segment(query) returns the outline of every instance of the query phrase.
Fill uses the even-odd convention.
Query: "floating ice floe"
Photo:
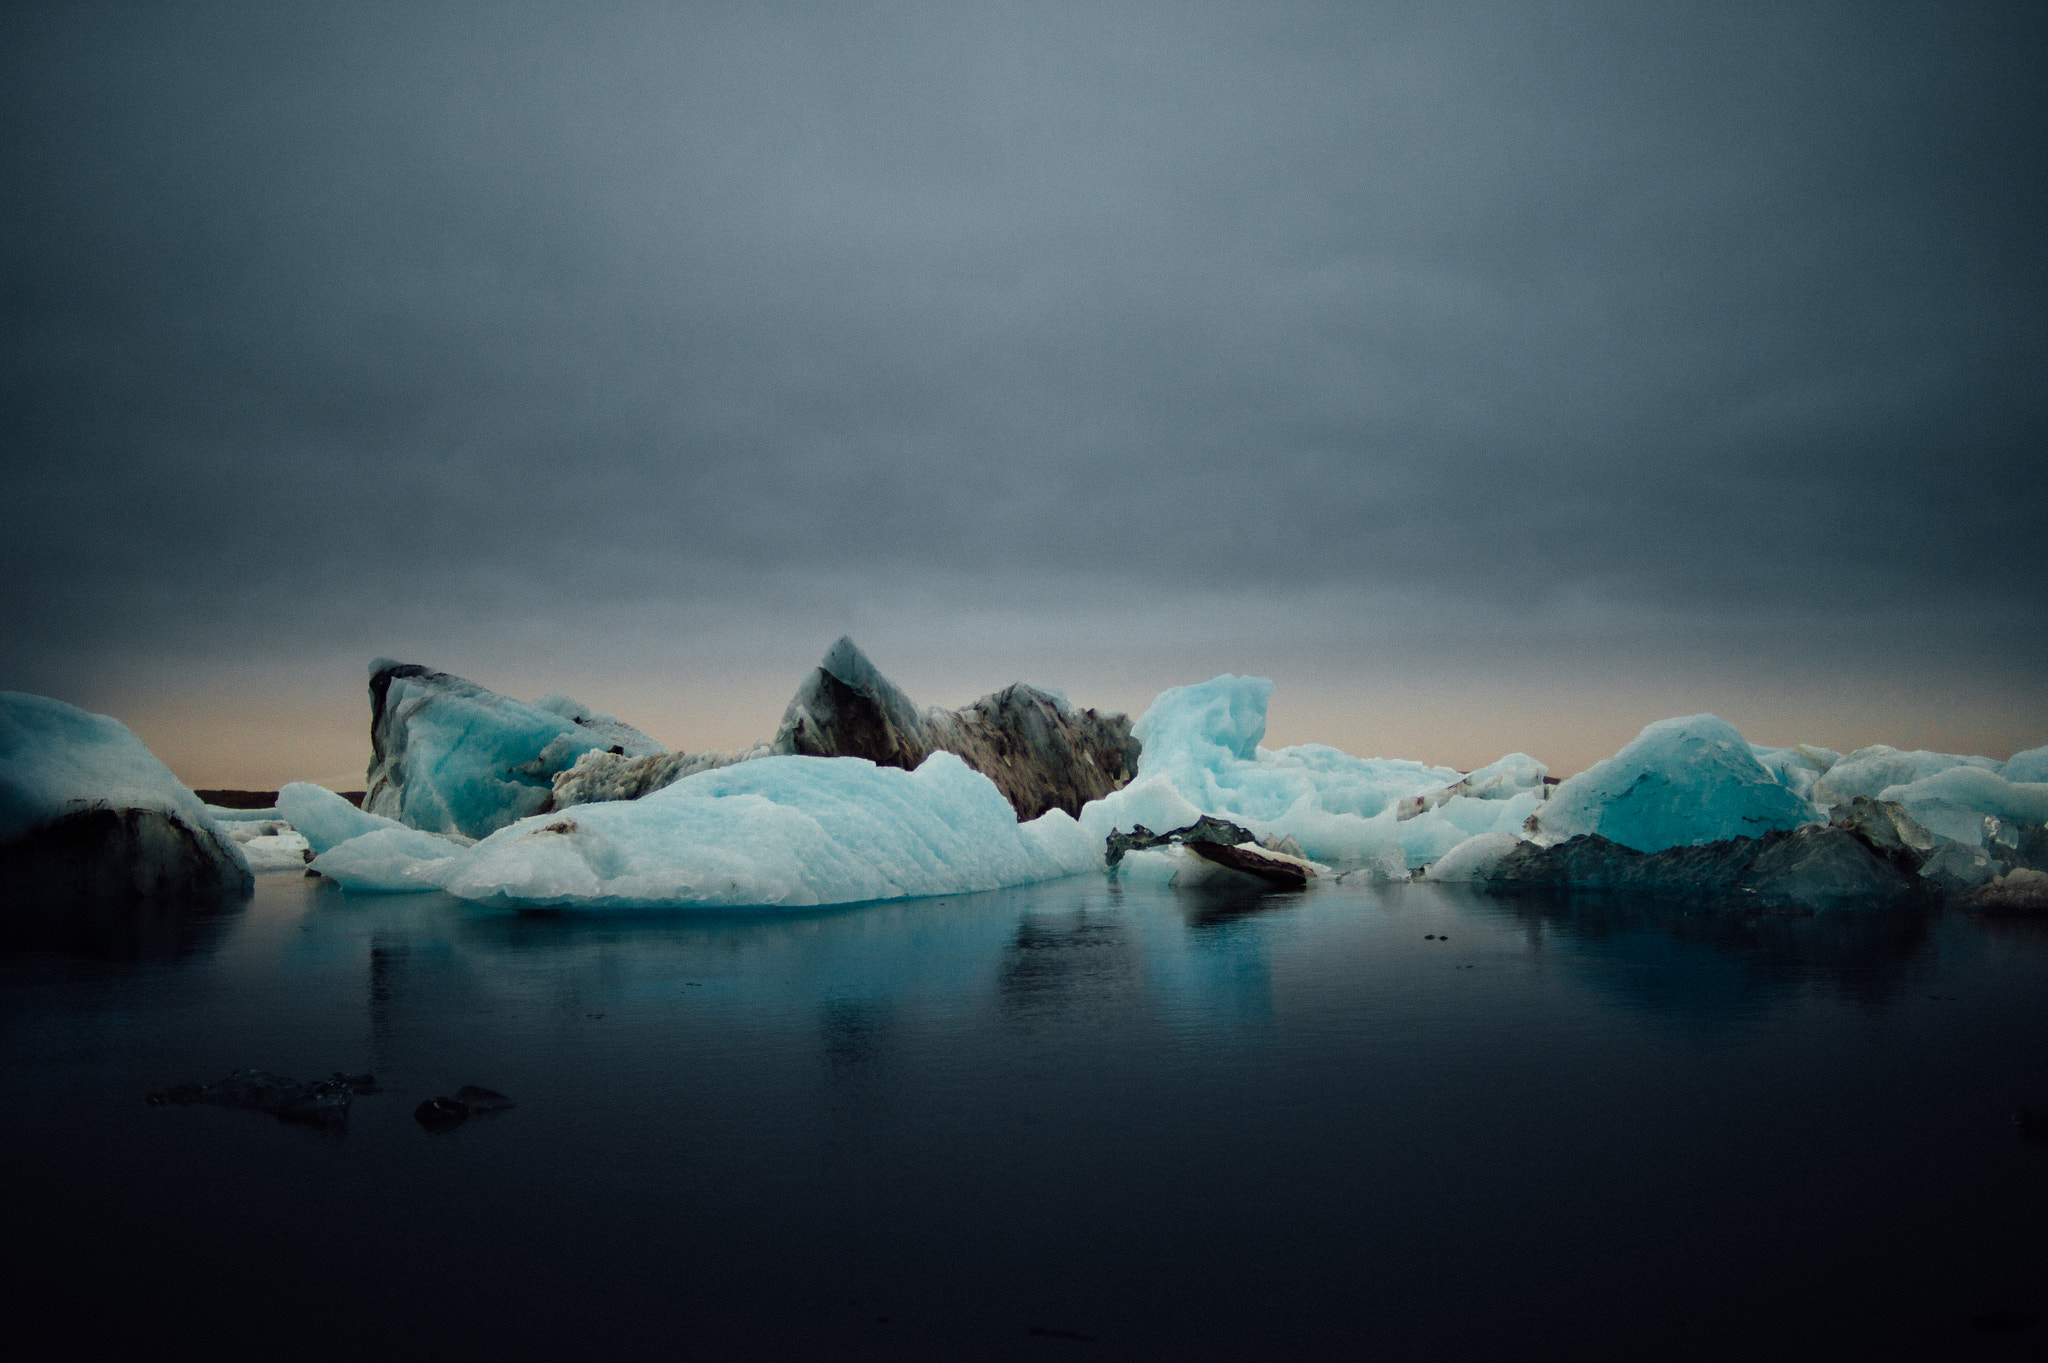
[[[152,898],[245,891],[252,883],[248,858],[209,815],[205,807],[124,724],[46,697],[0,691],[0,884],[13,896],[43,896],[80,902],[116,898]]]
[[[1841,758],[1823,748],[1757,748],[1712,715],[1654,723],[1621,752],[1560,785],[1531,823],[1532,839],[1494,834],[1457,847],[1429,871],[1432,880],[1521,888],[1650,890],[1710,894],[1757,905],[1813,909],[1872,905],[1927,894],[1967,897],[1992,884],[2021,886],[1997,891],[2002,906],[2028,902],[2030,874],[2048,865],[2048,783],[2013,781],[1999,771],[2035,772],[2031,752],[2007,761],[1873,746]]]
[[[694,775],[636,801],[588,805],[523,821],[484,840],[462,857],[445,885],[452,894],[487,903],[614,908],[676,906],[799,907],[985,890],[1049,879],[1101,866],[1101,847],[1061,810],[1022,824],[995,785],[951,753],[934,753],[912,772],[853,758],[771,757]]]
[[[414,868],[444,862],[474,844],[473,838],[429,833],[362,810],[337,793],[309,783],[291,783],[278,792],[278,809],[316,853],[310,868],[350,891],[383,893],[424,891],[439,888],[436,879],[410,874]]]
[[[377,828],[334,845],[311,860],[310,869],[330,879],[346,891],[361,893],[414,893],[439,889],[457,867],[460,859],[473,845],[402,826]]]
[[[310,844],[285,821],[276,817],[258,820],[246,819],[217,822],[223,833],[240,848],[253,871],[259,873],[303,869],[311,853]]]
[[[291,783],[280,789],[276,816],[283,819],[305,838],[316,855],[340,844],[372,831],[407,827],[398,821],[364,811],[339,794],[312,783]]]
[[[996,786],[950,753],[935,753],[912,772],[853,758],[770,757],[697,774],[634,801],[595,803],[522,820],[465,849],[413,830],[381,829],[339,844],[312,864],[346,889],[376,891],[445,889],[466,899],[499,906],[593,909],[803,907],[988,890],[1049,879],[1101,867],[1101,847],[1059,810],[1022,824]]]

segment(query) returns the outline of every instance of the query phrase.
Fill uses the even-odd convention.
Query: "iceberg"
[[[712,752],[635,758],[592,752],[554,779],[554,809],[607,799],[634,799],[696,773],[772,755],[848,756],[906,770],[916,769],[933,751],[952,752],[995,783],[1023,821],[1055,808],[1077,815],[1085,804],[1123,785],[1136,769],[1138,747],[1126,715],[1074,707],[1062,692],[1016,683],[958,710],[919,709],[902,690],[881,673],[849,637],[841,637],[800,684],[770,741],[736,753]]]
[[[1465,883],[1484,882],[1494,878],[1502,861],[1527,841],[1513,832],[1491,832],[1474,836],[1457,846],[1428,868],[1427,879],[1435,883]]]
[[[1848,803],[1858,796],[1881,798],[1884,789],[1909,783],[1960,766],[1971,766],[1996,771],[2002,765],[1991,759],[1925,751],[1902,751],[1886,745],[1875,745],[1858,750],[1837,761],[1812,788],[1811,800],[1822,809]]]
[[[1848,804],[1833,807],[1828,815],[1830,825],[1848,832],[1859,839],[1875,853],[1906,873],[1917,874],[1938,843],[1936,837],[1916,820],[1900,805],[1858,796]]]
[[[334,881],[344,891],[356,893],[413,893],[438,890],[457,867],[466,845],[441,836],[399,826],[374,829],[341,842],[318,854],[310,864],[310,869]]]
[[[1911,898],[1925,888],[1847,830],[1813,825],[1644,853],[1596,833],[1581,834],[1552,845],[1524,842],[1506,848],[1495,842],[1464,856],[1447,857],[1443,874],[1432,872],[1432,879],[1475,881],[1494,889],[1635,891],[1725,897],[1746,908],[1816,910],[1874,907]]]
[[[1778,781],[1734,727],[1715,716],[1705,714],[1653,722],[1619,752],[1560,784],[1535,818],[1538,839],[1554,844],[1582,834],[1596,834],[1635,851],[1652,852],[1786,830],[1820,819],[1815,806]]]
[[[608,713],[596,710],[564,695],[550,694],[533,702],[534,707],[568,720],[597,740],[607,752],[630,757],[664,754],[668,750],[655,739]]]
[[[1548,767],[1525,754],[1517,752],[1506,756],[1485,767],[1466,774],[1462,779],[1431,792],[1403,797],[1397,805],[1397,818],[1403,820],[1414,818],[1456,799],[1487,800],[1507,800],[1528,792],[1543,797]]]
[[[1802,798],[1811,800],[1811,792],[1821,777],[1828,773],[1842,756],[1833,750],[1801,744],[1790,748],[1772,748],[1751,744],[1751,751],[1761,764],[1782,784]]]
[[[597,750],[584,752],[570,768],[555,775],[549,809],[560,810],[581,804],[638,799],[690,775],[776,754],[766,743],[739,752],[711,751],[666,754],[632,758]]]
[[[2006,780],[2017,783],[2048,783],[2048,745],[2013,754],[2001,767],[2000,773]]]
[[[1273,750],[1262,748],[1271,680],[1225,674],[1208,682],[1164,691],[1131,729],[1141,746],[1136,775],[1129,785],[1083,807],[1080,823],[1099,844],[1113,833],[1186,827],[1205,815],[1226,818],[1265,838],[1293,837],[1307,856],[1321,861],[1376,862],[1392,854],[1408,867],[1427,865],[1474,835],[1517,828],[1541,803],[1545,768],[1533,759],[1516,753],[1472,774],[1398,759],[1359,759],[1327,745],[1311,744]]]
[[[1984,846],[1988,834],[2016,847],[2017,839],[2009,829],[2048,824],[2048,782],[2016,782],[1976,765],[1955,765],[1913,781],[1883,789],[1879,799],[1897,804],[1935,836],[1970,846]]]
[[[372,757],[365,810],[425,831],[480,837],[550,806],[554,775],[571,767],[582,754],[596,749],[627,757],[658,755],[666,751],[659,743],[611,717],[559,696],[544,697],[544,705],[528,705],[449,674],[381,659],[371,665]]]
[[[0,691],[0,885],[16,903],[39,897],[68,906],[111,899],[152,899],[245,892],[254,884],[248,858],[209,815],[205,805],[122,723],[46,697]]]
[[[440,887],[437,881],[408,874],[415,866],[444,862],[475,843],[462,835],[428,833],[359,809],[337,793],[311,783],[290,783],[278,793],[278,811],[315,854],[309,868],[333,880],[344,890],[381,893],[429,891]]]
[[[910,772],[861,759],[772,756],[695,774],[631,802],[596,803],[526,819],[498,831],[432,873],[453,894],[487,905],[592,909],[802,907],[988,890],[1049,879],[1102,867],[1102,846],[1061,810],[1022,823],[997,786],[954,754],[938,751]]]
[[[286,822],[275,817],[264,820],[217,821],[223,834],[239,847],[253,872],[262,873],[286,870],[303,870],[310,853],[310,844]]]
[[[321,786],[303,782],[287,784],[279,791],[275,817],[282,819],[304,838],[316,854],[324,853],[334,846],[375,830],[407,827],[398,821],[363,811],[340,795]]]

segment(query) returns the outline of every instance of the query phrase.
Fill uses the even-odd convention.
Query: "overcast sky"
[[[195,785],[357,778],[367,753],[366,663],[378,653],[427,663],[521,696],[563,689],[689,749],[764,738],[803,671],[848,630],[917,700],[955,705],[1017,678],[1136,713],[1160,687],[1234,670],[1276,677],[1271,737],[1470,766],[1517,747],[1573,771],[1663,715],[1714,709],[1758,740],[2009,750],[2048,741],[2048,11],[2037,5],[1074,4],[283,5],[9,5],[0,13],[6,492],[0,507],[0,682],[120,715]]]

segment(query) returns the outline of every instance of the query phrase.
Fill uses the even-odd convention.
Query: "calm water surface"
[[[90,1347],[259,1348],[288,1355],[969,1358],[1437,1357],[2026,1356],[2048,1344],[2048,1147],[2024,1141],[2008,1115],[2021,1102],[2048,1108],[2048,935],[1960,917],[1757,919],[1616,903],[1500,902],[1423,886],[1238,896],[1118,888],[1095,876],[1008,892],[772,918],[535,918],[482,912],[447,897],[347,897],[320,881],[273,876],[236,912],[0,955],[8,1294]],[[289,1127],[253,1112],[144,1106],[145,1092],[250,1066],[306,1078],[369,1068],[387,1089],[356,1101],[345,1135]],[[504,1091],[517,1109],[430,1136],[411,1117],[417,1102],[468,1082]]]

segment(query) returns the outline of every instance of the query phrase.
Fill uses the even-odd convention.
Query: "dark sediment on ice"
[[[254,880],[245,863],[211,825],[197,826],[157,809],[99,807],[63,815],[33,828],[0,849],[0,884],[8,887],[10,903],[86,904],[146,900],[202,899],[249,893]]]
[[[362,809],[417,827],[476,838],[552,806],[554,778],[588,751],[607,751],[622,757],[664,753],[662,746],[630,725],[559,695],[529,703],[499,694],[462,678],[418,665],[378,660],[370,675],[372,757]],[[412,750],[415,725],[427,733],[455,731],[465,735],[459,751],[474,750],[476,770],[443,790],[435,761],[416,771]],[[491,794],[479,802],[479,783]]]
[[[1248,829],[1207,814],[1193,824],[1158,835],[1139,824],[1129,833],[1112,832],[1105,841],[1105,863],[1113,869],[1128,852],[1180,846],[1205,860],[1285,888],[1302,888],[1316,873],[1291,838],[1263,845]]]
[[[771,755],[852,756],[909,771],[937,751],[951,752],[992,781],[1025,821],[1056,808],[1077,815],[1084,804],[1123,786],[1135,775],[1139,751],[1126,715],[1073,707],[1054,694],[1017,683],[958,710],[920,709],[880,672],[848,637],[840,639],[799,686],[770,742],[738,753],[671,754],[634,759],[592,752],[555,778],[554,809],[598,799],[636,799],[695,772]]]
[[[1548,848],[1526,843],[1512,850],[1481,884],[1493,890],[1616,890],[1738,898],[1755,908],[1814,909],[1851,904],[1903,902],[1926,893],[1926,887],[1846,829],[1807,827],[1650,853],[1639,852],[1595,834],[1584,834]]]

